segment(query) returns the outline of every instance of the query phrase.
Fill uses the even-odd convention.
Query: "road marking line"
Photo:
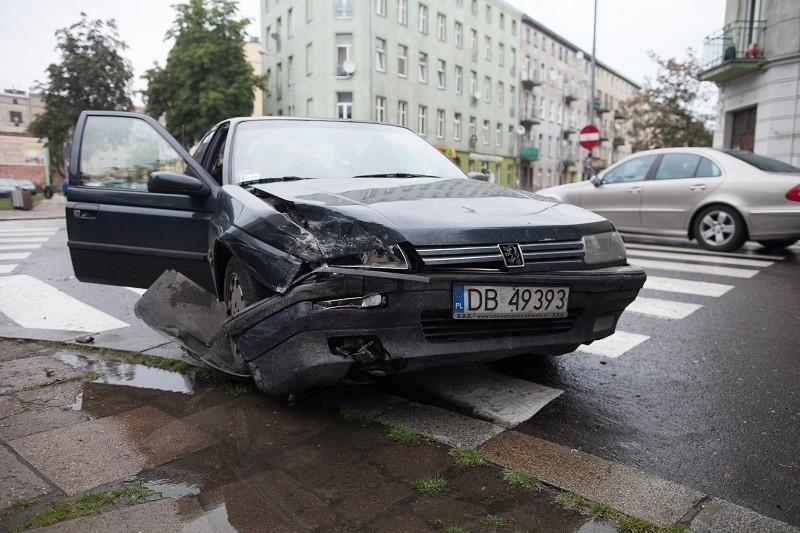
[[[12,272],[17,266],[16,264],[0,264],[0,274],[8,274]]]
[[[641,259],[636,258],[630,261],[630,263],[646,269],[650,268],[658,270],[664,270],[693,273],[749,279],[756,275],[760,271],[748,269],[697,264],[678,263],[672,262]]]
[[[142,295],[148,290],[134,287],[124,287],[127,289],[137,294]]]
[[[550,402],[559,396],[563,391],[490,371],[479,367],[461,366],[454,366],[445,368],[434,368],[405,376],[406,380],[457,405],[468,409],[475,414],[507,428],[512,428],[529,419]]]
[[[635,299],[624,311],[669,319],[682,319],[687,317],[697,310],[704,306],[701,305],[658,299],[642,297],[640,296]]]
[[[692,254],[677,252],[643,251],[645,250],[628,250],[628,256],[633,257],[646,257],[693,261],[713,264],[746,266],[759,267],[767,267],[773,265],[775,262],[762,260],[746,259],[735,257],[730,257],[706,255]]]
[[[83,332],[98,332],[127,327],[128,324],[90,306],[39,280],[27,275],[14,275],[0,278],[0,312],[21,326],[31,329],[65,330]]]
[[[649,336],[641,335],[617,330],[615,333],[608,337],[595,341],[588,345],[582,345],[577,349],[580,351],[609,358],[617,358],[650,338]]]
[[[732,285],[704,282],[654,276],[648,276],[643,289],[655,290],[703,296],[720,297],[735,287]]]
[[[5,244],[30,243],[43,243],[49,240],[49,237],[36,237],[21,239],[23,238],[18,238],[0,237],[0,243]]]
[[[0,250],[34,250],[39,248],[43,245],[39,244],[6,244],[0,243]]]
[[[21,228],[17,229],[0,229],[0,235],[5,236],[32,236],[32,237],[53,235],[59,231],[58,229],[26,229]]]
[[[733,253],[711,252],[706,250],[680,249],[680,253],[703,255],[714,254],[715,257],[736,257],[748,259],[753,259],[753,254]],[[669,246],[629,243],[625,243],[626,249],[639,249],[646,250],[669,251],[674,251],[678,248]],[[784,256],[770,255],[765,258],[771,261],[786,259]],[[764,250],[762,247],[752,248],[753,247],[747,249]]]
[[[0,253],[0,261],[5,260],[23,260],[28,258],[32,254],[29,252],[23,252],[19,253]]]

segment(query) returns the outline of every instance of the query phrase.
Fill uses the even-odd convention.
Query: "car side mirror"
[[[211,191],[209,186],[199,178],[175,172],[167,171],[158,171],[152,173],[148,180],[148,191],[153,193],[174,194],[183,194],[195,197],[204,197],[209,195]]]
[[[471,179],[482,181],[488,181],[488,177],[486,174],[479,172],[470,172],[466,175]]]
[[[598,175],[594,175],[590,178],[590,182],[596,187],[599,187],[602,183],[602,178]]]

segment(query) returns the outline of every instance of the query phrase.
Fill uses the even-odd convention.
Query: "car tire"
[[[739,249],[746,242],[746,229],[743,219],[735,209],[727,206],[709,206],[700,211],[694,222],[694,236],[700,246],[707,250],[722,252],[729,252]]]
[[[238,313],[243,309],[265,298],[267,294],[264,286],[258,282],[250,272],[238,258],[232,257],[228,263],[225,274],[224,283],[224,297],[229,316]]]
[[[794,239],[789,238],[789,239],[760,240],[757,242],[768,249],[779,250],[784,249],[796,243],[799,239]]]

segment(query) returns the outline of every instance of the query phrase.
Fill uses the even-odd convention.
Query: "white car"
[[[710,148],[666,148],[639,152],[621,160],[590,180],[542,189],[536,193],[588,209],[610,219],[620,231],[667,236],[686,236],[708,250],[727,252],[737,250],[749,239],[771,248],[785,248],[800,239],[800,169],[772,158],[741,151],[723,151]]]

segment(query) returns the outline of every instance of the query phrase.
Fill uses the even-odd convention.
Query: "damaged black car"
[[[637,295],[646,278],[642,270],[627,264],[623,242],[611,222],[583,209],[469,177],[427,141],[403,127],[365,122],[251,116],[223,121],[204,136],[191,156],[155,119],[136,113],[85,111],[78,120],[70,153],[67,213],[68,243],[76,276],[83,281],[149,289],[136,305],[136,314],[154,328],[176,340],[196,359],[233,375],[251,377],[261,392],[285,395],[319,385],[366,382],[383,376],[441,365],[495,360],[519,355],[562,354],[612,334],[623,310]]]

